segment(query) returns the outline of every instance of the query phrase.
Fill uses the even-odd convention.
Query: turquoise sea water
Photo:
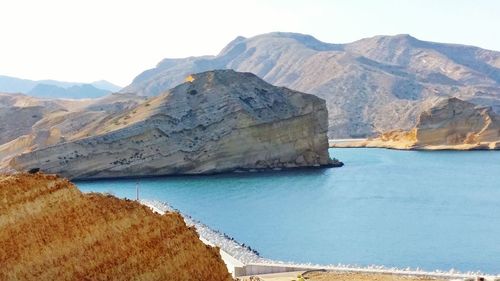
[[[483,151],[463,152],[423,152],[376,149],[331,149],[330,153],[345,163],[345,167],[332,169],[178,177],[140,178],[140,198],[164,201],[215,229],[222,231],[257,250],[264,257],[278,260],[327,264],[376,265],[419,268],[429,270],[454,268],[463,271],[482,271],[488,273],[500,273],[500,152]],[[135,198],[136,180],[102,180],[76,182],[82,191],[110,192],[120,197]]]

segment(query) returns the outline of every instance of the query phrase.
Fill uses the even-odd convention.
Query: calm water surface
[[[257,250],[266,258],[289,261],[328,264],[378,265],[419,268],[428,270],[456,268],[462,271],[477,270],[489,273],[500,273],[500,152],[423,152],[376,149],[331,149],[330,153],[345,163],[344,167],[336,169],[202,176],[149,178],[140,180],[141,197],[169,202],[173,206],[212,227],[222,231]],[[82,191],[110,192],[120,197],[135,198],[135,180],[103,180],[76,182]]]

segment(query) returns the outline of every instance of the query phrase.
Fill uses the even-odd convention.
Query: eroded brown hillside
[[[55,176],[38,174],[32,175],[23,174],[12,176],[0,176],[0,280],[206,280],[232,280],[216,249],[202,243],[194,229],[186,226],[181,216],[176,213],[156,214],[146,207],[134,201],[123,200],[110,196],[95,194],[83,194],[69,181]]]

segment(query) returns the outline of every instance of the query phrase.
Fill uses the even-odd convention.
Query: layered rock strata
[[[60,174],[70,178],[101,178],[181,174],[204,174],[240,170],[330,166],[340,164],[331,160],[328,153],[328,114],[324,100],[314,96],[270,85],[251,73],[240,73],[230,70],[219,70],[190,75],[186,82],[119,115],[108,119],[98,127],[92,136],[63,143],[26,153],[14,158],[10,164],[17,170],[39,169],[46,172]]]

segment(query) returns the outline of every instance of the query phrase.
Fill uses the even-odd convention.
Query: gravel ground
[[[415,280],[422,281],[444,281],[447,279],[438,279],[426,277],[404,276],[399,275],[383,274],[356,273],[334,272],[326,272],[328,273],[317,272],[305,273],[304,276],[305,280],[318,281],[369,281],[411,281]]]

